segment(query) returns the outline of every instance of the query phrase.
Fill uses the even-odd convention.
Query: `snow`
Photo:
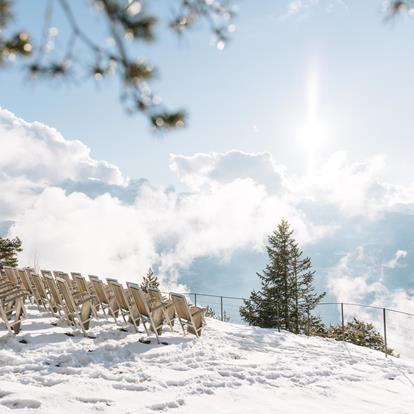
[[[408,359],[386,358],[381,353],[364,348],[327,339],[306,337],[283,332],[239,325],[207,319],[207,327],[201,339],[182,335],[177,325],[172,333],[166,328],[162,338],[170,345],[146,344],[137,341],[144,335],[129,328],[129,332],[121,331],[113,322],[99,319],[94,322],[90,333],[95,339],[86,338],[80,335],[69,337],[64,334],[71,331],[65,324],[51,325],[56,319],[34,307],[29,307],[29,317],[24,321],[22,332],[15,338],[2,329],[0,339],[0,413],[126,413],[251,413],[255,412],[266,413],[414,413],[414,362]],[[24,339],[28,344],[18,342]]]

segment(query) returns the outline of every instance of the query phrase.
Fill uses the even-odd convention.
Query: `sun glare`
[[[318,111],[319,107],[319,81],[318,70],[314,67],[308,71],[306,90],[306,114],[305,118],[301,124],[298,132],[300,145],[304,150],[308,160],[308,166],[309,170],[313,170],[316,166],[318,153],[325,140],[326,134],[326,125],[320,120]]]

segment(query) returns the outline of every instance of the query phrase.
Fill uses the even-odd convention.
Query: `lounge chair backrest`
[[[115,279],[111,279],[107,279],[108,284],[111,288],[115,296],[117,302],[120,307],[126,310],[129,310],[128,299],[126,298],[123,286],[117,281]]]
[[[31,279],[35,287],[37,294],[43,299],[47,299],[47,296],[43,280],[42,279],[40,276],[34,273],[31,274]]]
[[[11,283],[15,284],[19,284],[19,281],[14,268],[10,267],[6,267],[4,268],[6,276],[9,280]]]
[[[72,285],[72,281],[68,273],[67,273],[60,271],[54,271],[55,278],[59,277],[65,280],[69,283],[69,287],[70,286]]]
[[[104,286],[103,282],[97,276],[89,275],[89,279],[91,282],[96,295],[101,303],[109,304],[109,299]]]
[[[62,294],[65,304],[70,313],[72,313],[76,312],[76,308],[74,300],[68,283],[64,278],[58,277],[57,276],[56,281],[57,285]]]
[[[70,273],[72,284],[74,287],[79,289],[77,282],[75,281],[75,277],[78,276],[80,276],[84,278],[85,279],[82,275],[81,273],[77,272],[72,272]],[[85,282],[86,284],[86,279]]]
[[[148,304],[146,300],[145,295],[140,286],[134,283],[127,282],[128,289],[133,298],[135,304],[140,314],[149,317],[150,315],[150,310]]]
[[[43,276],[48,275],[52,277],[53,277],[53,275],[51,271],[47,270],[40,270],[41,275]]]
[[[174,304],[175,309],[177,313],[178,317],[183,318],[181,319],[191,320],[191,316],[187,300],[185,296],[181,294],[175,293],[171,293],[170,296]]]
[[[58,286],[55,281],[55,280],[51,275],[47,274],[45,276],[44,274],[44,279],[47,285],[47,287],[52,297],[56,304],[61,305],[62,305],[62,300],[59,291]]]
[[[20,278],[20,279],[25,290],[31,293],[32,291],[32,289],[30,279],[28,272],[29,271],[31,271],[27,269],[19,269],[18,271]]]
[[[79,292],[84,293],[89,293],[85,278],[79,273],[71,273],[71,274]]]
[[[162,303],[163,301],[163,299],[160,290],[156,288],[147,288],[147,293],[150,299],[150,301],[156,304]]]

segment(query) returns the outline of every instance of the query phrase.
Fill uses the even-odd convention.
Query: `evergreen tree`
[[[215,318],[216,320],[217,316],[216,313],[213,308],[208,305],[207,304],[206,310],[204,315],[206,316],[204,317]]]
[[[152,269],[153,268],[149,268],[146,276],[144,276],[142,281],[141,284],[141,288],[145,291],[149,288],[159,288],[160,283],[159,282],[158,278],[154,273]]]
[[[218,316],[215,311],[211,306],[208,305],[206,306],[205,317],[215,318],[213,319],[221,320],[221,316]],[[223,320],[224,322],[228,322],[232,319],[231,318],[224,309],[223,314]]]
[[[22,251],[22,244],[21,240],[17,237],[13,239],[9,239],[0,237],[0,271],[4,266],[17,267],[18,263],[17,257],[17,253]]]
[[[296,333],[307,332],[314,326],[321,323],[319,318],[311,315],[312,311],[325,294],[316,294],[313,286],[314,272],[311,268],[311,261],[309,257],[303,258],[302,253],[293,237],[293,233],[287,221],[283,219],[268,240],[267,252],[269,257],[269,262],[262,274],[256,273],[261,281],[261,290],[252,292],[249,298],[240,309],[240,313],[243,319],[250,324],[270,328],[282,328]]]
[[[344,341],[352,343],[356,345],[367,347],[378,351],[385,352],[389,355],[395,356],[399,356],[394,350],[388,347],[386,348],[383,336],[375,328],[372,323],[363,322],[355,317],[353,320],[348,322],[342,328],[342,324],[334,325],[317,330],[314,330],[313,335],[326,337],[335,339],[339,341]]]

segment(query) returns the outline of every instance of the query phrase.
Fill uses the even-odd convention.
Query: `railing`
[[[320,302],[311,314],[320,316],[323,322],[327,324],[341,324],[343,331],[345,328],[345,323],[355,317],[363,321],[372,323],[379,332],[381,332],[384,339],[385,351],[385,355],[388,356],[386,351],[389,346],[396,347],[398,352],[414,357],[414,348],[411,343],[414,337],[414,319],[410,322],[399,320],[395,320],[395,316],[414,318],[413,313],[403,311],[384,307],[346,302]],[[222,321],[244,324],[239,311],[246,298],[229,296],[216,295],[193,292],[191,293],[185,293],[194,304],[204,307],[209,307],[214,313],[216,318]],[[328,307],[328,312],[324,311]],[[333,313],[331,307],[334,307]],[[401,335],[404,331],[405,335]]]

